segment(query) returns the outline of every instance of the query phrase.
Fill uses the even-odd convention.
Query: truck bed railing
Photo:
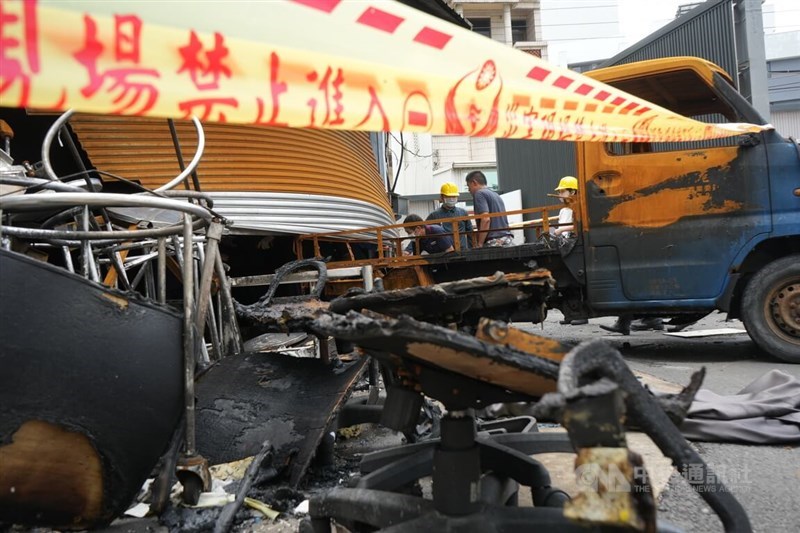
[[[487,214],[481,214],[424,221],[378,226],[333,232],[301,235],[295,239],[295,253],[298,260],[327,256],[326,250],[331,246],[336,246],[344,251],[348,259],[335,259],[327,264],[329,268],[343,268],[368,265],[376,267],[389,267],[412,266],[426,264],[425,256],[421,252],[420,240],[426,238],[406,235],[407,230],[418,226],[451,223],[452,231],[440,235],[452,236],[455,254],[463,253],[461,238],[464,232],[459,231],[459,223],[470,219],[476,227],[478,219],[485,218]],[[477,230],[467,233],[473,248],[477,246],[477,235],[482,232],[504,230],[534,229],[537,238],[542,234],[547,233],[558,217],[550,214],[559,212],[563,205],[551,205],[488,214],[490,218],[494,218],[520,214],[538,217],[505,227],[481,231]],[[404,256],[405,247],[403,241],[414,240],[413,254]],[[358,257],[366,252],[369,257]]]

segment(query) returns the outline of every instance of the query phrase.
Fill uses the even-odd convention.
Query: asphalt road
[[[734,394],[769,370],[778,369],[795,376],[800,376],[800,366],[783,363],[760,352],[745,333],[689,339],[667,336],[660,332],[633,332],[629,337],[606,332],[598,325],[614,323],[612,318],[592,319],[587,326],[559,326],[560,314],[552,311],[543,326],[533,325],[523,328],[571,343],[602,338],[619,349],[634,370],[646,372],[664,380],[683,385],[693,372],[705,365],[707,372],[703,387],[720,394]],[[749,515],[753,530],[759,532],[800,532],[800,446],[757,446],[710,443],[693,443],[701,456],[726,481]],[[722,524],[677,471],[659,500],[659,517],[691,532],[723,532]],[[725,322],[724,315],[714,313],[684,331],[728,327],[745,329],[739,321]]]

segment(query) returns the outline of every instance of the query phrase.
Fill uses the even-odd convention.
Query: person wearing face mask
[[[459,195],[459,190],[457,184],[450,182],[445,182],[440,189],[440,196],[441,206],[432,212],[427,216],[426,221],[457,217],[464,217],[468,216],[466,210],[457,206]],[[469,233],[473,231],[473,225],[471,220],[458,221],[458,228],[460,240],[461,250],[465,250],[469,248]],[[442,222],[442,226],[448,234],[453,232],[452,225],[450,222]]]

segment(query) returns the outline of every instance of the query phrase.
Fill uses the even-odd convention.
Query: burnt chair
[[[366,454],[361,463],[362,475],[354,487],[336,489],[311,499],[310,520],[303,526],[306,531],[329,532],[331,518],[354,530],[391,527],[401,531],[445,531],[462,523],[471,531],[492,531],[486,521],[498,524],[520,523],[522,530],[530,525],[527,515],[532,509],[515,508],[523,513],[509,512],[517,502],[519,485],[529,486],[535,506],[556,508],[554,513],[536,515],[561,530],[570,531],[559,509],[569,498],[566,493],[551,486],[549,474],[542,464],[529,455],[552,452],[574,453],[566,434],[537,432],[533,417],[518,417],[491,422],[476,423],[472,408],[499,402],[525,400],[523,395],[511,395],[492,386],[478,386],[449,372],[426,366],[419,375],[424,382],[423,391],[443,403],[447,411],[440,421],[440,438]],[[422,394],[399,385],[388,387],[381,423],[404,433],[416,422],[422,399]],[[418,480],[427,476],[433,477],[433,500],[408,493]]]
[[[396,379],[387,392],[385,423],[392,421],[398,430],[418,417],[422,393],[438,400],[445,406],[440,438],[365,455],[361,465],[363,475],[354,487],[333,489],[310,498],[309,516],[301,525],[301,532],[330,532],[332,520],[354,531],[414,532],[419,531],[509,532],[516,531],[605,531],[610,530],[677,531],[667,524],[657,524],[652,490],[645,479],[625,493],[608,515],[594,515],[593,502],[581,495],[572,503],[564,492],[551,486],[549,472],[532,455],[551,452],[578,452],[579,462],[587,451],[604,450],[621,451],[624,464],[642,469],[641,458],[626,448],[622,421],[627,417],[644,429],[675,464],[705,464],[679,433],[661,405],[668,406],[641,387],[616,351],[601,343],[573,348],[488,321],[479,324],[477,337],[403,317],[395,319],[351,312],[346,315],[321,314],[311,327],[317,332],[353,341],[392,372]],[[496,402],[537,402],[535,410],[561,420],[570,434],[537,433],[525,421],[479,425],[472,411]],[[749,522],[740,505],[718,481],[712,481],[701,495],[721,518],[727,531],[749,531]],[[408,492],[416,481],[430,475],[433,481],[431,500]],[[520,486],[530,488],[534,507],[517,507]]]
[[[566,434],[538,433],[528,417],[485,424],[476,423],[474,409],[500,402],[536,401],[544,393],[555,392],[559,361],[569,348],[553,342],[545,350],[551,359],[526,354],[492,342],[491,336],[499,337],[497,328],[478,328],[486,333],[485,340],[410,319],[374,319],[352,312],[345,317],[335,314],[320,318],[317,325],[329,335],[351,339],[382,364],[392,377],[381,419],[382,424],[403,432],[415,423],[425,395],[439,400],[445,407],[440,438],[367,454],[361,462],[362,475],[354,487],[335,489],[311,498],[309,517],[301,526],[301,531],[330,532],[331,518],[352,530],[421,531],[529,531],[532,526],[565,531],[585,531],[584,527],[565,518],[561,509],[570,496],[551,485],[549,473],[532,455],[551,452],[575,453]],[[432,476],[432,499],[409,493],[408,489],[423,477]],[[516,507],[520,486],[528,487],[535,507]]]

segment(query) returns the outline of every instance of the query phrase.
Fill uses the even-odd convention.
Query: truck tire
[[[800,363],[800,254],[795,254],[777,260],[765,266],[750,279],[743,295],[741,316],[749,336],[760,348],[769,354],[790,363]]]

